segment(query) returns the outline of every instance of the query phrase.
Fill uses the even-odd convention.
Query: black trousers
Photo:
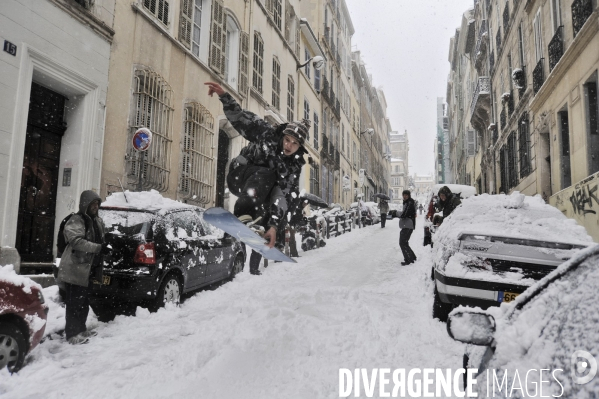
[[[264,214],[265,208],[268,208],[269,204],[264,204],[269,200],[271,192],[276,183],[276,172],[266,167],[250,165],[240,166],[234,171],[228,176],[228,183],[231,188],[233,193],[238,196],[234,209],[235,216],[250,215],[254,219]]]
[[[400,232],[400,236],[399,243],[405,262],[410,263],[414,262],[416,259],[416,257],[409,245],[409,241],[413,231],[412,229],[403,228]]]
[[[261,254],[253,250],[250,256],[250,273],[254,273],[258,271],[259,271],[260,262],[262,258]]]
[[[381,227],[384,228],[386,223],[387,217],[387,213],[381,213]]]
[[[90,302],[89,299],[89,287],[85,287],[73,284],[65,283],[65,289],[66,297],[64,300],[66,307],[66,313],[65,317],[66,321],[65,330],[66,339],[69,339],[85,331],[86,331],[86,321],[89,311]]]

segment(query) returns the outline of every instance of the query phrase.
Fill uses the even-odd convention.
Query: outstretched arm
[[[211,82],[204,83],[209,87],[209,95],[217,94],[220,100],[223,104],[223,108],[226,116],[236,130],[247,140],[253,142],[257,141],[262,138],[265,134],[273,131],[275,129],[270,124],[255,114],[249,111],[243,110],[236,100],[217,83]]]

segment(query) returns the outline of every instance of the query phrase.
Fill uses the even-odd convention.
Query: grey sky
[[[394,131],[408,131],[410,143],[410,173],[429,174],[434,172],[433,145],[436,132],[436,97],[445,97],[447,76],[449,71],[448,55],[450,38],[461,23],[462,14],[473,5],[473,0],[346,0],[356,32],[352,40],[353,48],[361,51],[368,70],[372,75],[375,86],[382,86],[388,103],[387,113]]]

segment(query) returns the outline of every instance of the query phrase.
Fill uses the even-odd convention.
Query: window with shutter
[[[181,8],[179,26],[179,39],[182,44],[184,44],[187,48],[191,48],[191,35],[192,29],[193,7],[193,0],[181,0]]]
[[[467,155],[470,157],[474,156],[476,151],[475,144],[475,131],[473,130],[468,130],[467,135],[468,133],[467,141],[468,139],[467,148]]]
[[[169,15],[169,2],[166,0],[144,0],[143,3],[144,7],[149,11],[159,20],[165,25],[168,25]]]
[[[264,43],[259,32],[254,31],[254,36],[253,59],[253,72],[252,87],[262,94],[263,90],[263,63],[264,47]]]
[[[300,23],[299,19],[296,18],[296,24],[295,43],[295,54],[298,59],[299,59],[300,55],[300,42],[301,38]]]
[[[239,55],[239,93],[246,96],[249,88],[249,81],[248,77],[249,71],[249,34],[243,31],[240,31],[240,42],[239,46],[240,50]]]
[[[280,84],[281,66],[277,58],[273,56],[272,69],[272,106],[278,110],[280,110]]]
[[[210,54],[209,65],[219,75],[224,76],[225,72],[225,55],[226,39],[225,18],[223,0],[213,0],[212,13],[212,22],[211,35]]]
[[[288,75],[288,81],[287,104],[287,121],[290,122],[294,120],[294,107],[295,99],[294,101],[295,91],[295,85],[293,79],[291,75]]]

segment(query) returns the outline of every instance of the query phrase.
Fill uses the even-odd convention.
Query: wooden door
[[[16,246],[21,256],[22,262],[53,262],[53,241],[61,143],[62,136],[66,128],[64,121],[64,109],[66,98],[33,82],[31,94],[20,193]]]

